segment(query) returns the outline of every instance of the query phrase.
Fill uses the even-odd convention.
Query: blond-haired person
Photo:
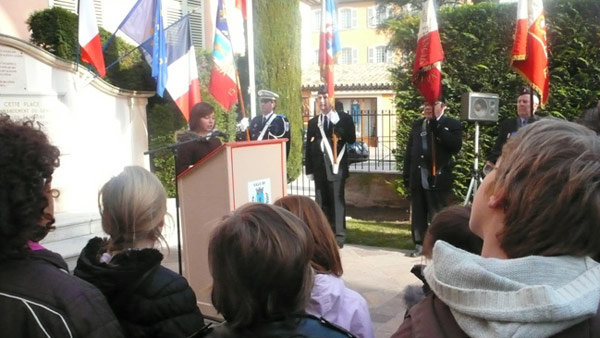
[[[475,197],[470,218],[470,229],[484,240],[481,256],[471,254],[438,240],[433,251],[433,262],[425,270],[425,276],[433,293],[411,309],[394,337],[537,337],[600,337],[600,318],[598,312],[600,300],[600,265],[589,257],[597,253],[600,241],[600,138],[590,129],[570,122],[547,119],[526,126],[507,142],[495,167],[485,178]]]
[[[203,317],[197,306],[195,294],[188,284],[185,278],[161,265],[163,256],[155,247],[160,239],[164,240],[161,234],[166,214],[166,193],[164,187],[155,175],[140,166],[128,166],[118,175],[112,178],[101,188],[98,198],[103,230],[110,236],[108,239],[96,238],[91,239],[81,253],[75,269],[75,275],[95,285],[103,292],[125,331],[127,337],[188,337],[204,327]]]

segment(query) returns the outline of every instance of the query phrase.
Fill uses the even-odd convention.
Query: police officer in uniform
[[[284,115],[275,113],[276,101],[280,96],[274,92],[267,90],[259,90],[258,94],[260,101],[260,109],[262,114],[255,117],[250,121],[249,125],[246,125],[247,121],[242,120],[240,123],[241,129],[249,128],[250,140],[261,140],[287,138],[288,140],[286,145],[287,155],[289,155],[290,143],[290,131],[288,119]]]

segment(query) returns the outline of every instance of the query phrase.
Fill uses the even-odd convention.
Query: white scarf
[[[484,258],[456,248],[438,239],[433,249],[433,262],[425,270],[425,277],[435,294],[448,306],[461,329],[471,337],[519,338],[524,337],[547,337],[560,332],[596,314],[600,300],[600,264],[587,257],[558,256],[554,257],[530,256],[513,259]]]
[[[334,175],[339,172],[339,168],[340,162],[343,157],[345,153],[346,148],[346,144],[343,145],[342,149],[338,155],[337,160],[338,161],[334,161],[333,154],[331,147],[326,136],[325,132],[323,128],[323,122],[326,117],[322,113],[318,121],[318,127],[322,136],[321,143],[322,150],[324,150],[328,156],[332,167],[332,171]],[[330,120],[329,123],[333,123]]]

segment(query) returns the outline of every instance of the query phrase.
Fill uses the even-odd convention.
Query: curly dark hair
[[[50,230],[54,229],[54,217],[45,211],[49,204],[50,184],[54,170],[59,166],[59,149],[49,143],[47,136],[40,129],[39,124],[31,120],[17,122],[11,120],[6,114],[0,114],[0,261],[12,258],[23,257],[27,252],[27,241],[38,241],[44,238]]]

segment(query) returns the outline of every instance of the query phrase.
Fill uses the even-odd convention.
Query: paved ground
[[[402,291],[408,284],[420,284],[419,280],[409,272],[412,266],[421,262],[422,258],[413,258],[406,256],[409,251],[394,250],[352,245],[345,245],[341,252],[344,273],[343,278],[347,286],[360,293],[368,302],[376,338],[386,338],[396,331],[402,321],[406,307],[404,303]]]
[[[402,296],[402,291],[406,285],[421,283],[409,272],[413,265],[421,262],[422,258],[413,258],[406,256],[407,251],[395,250],[353,245],[345,245],[341,252],[342,262],[344,270],[343,278],[346,286],[360,293],[368,302],[376,338],[388,338],[400,325],[406,308]],[[178,271],[177,254],[177,248],[173,241],[169,240],[171,248],[169,254],[163,264],[175,271]]]

